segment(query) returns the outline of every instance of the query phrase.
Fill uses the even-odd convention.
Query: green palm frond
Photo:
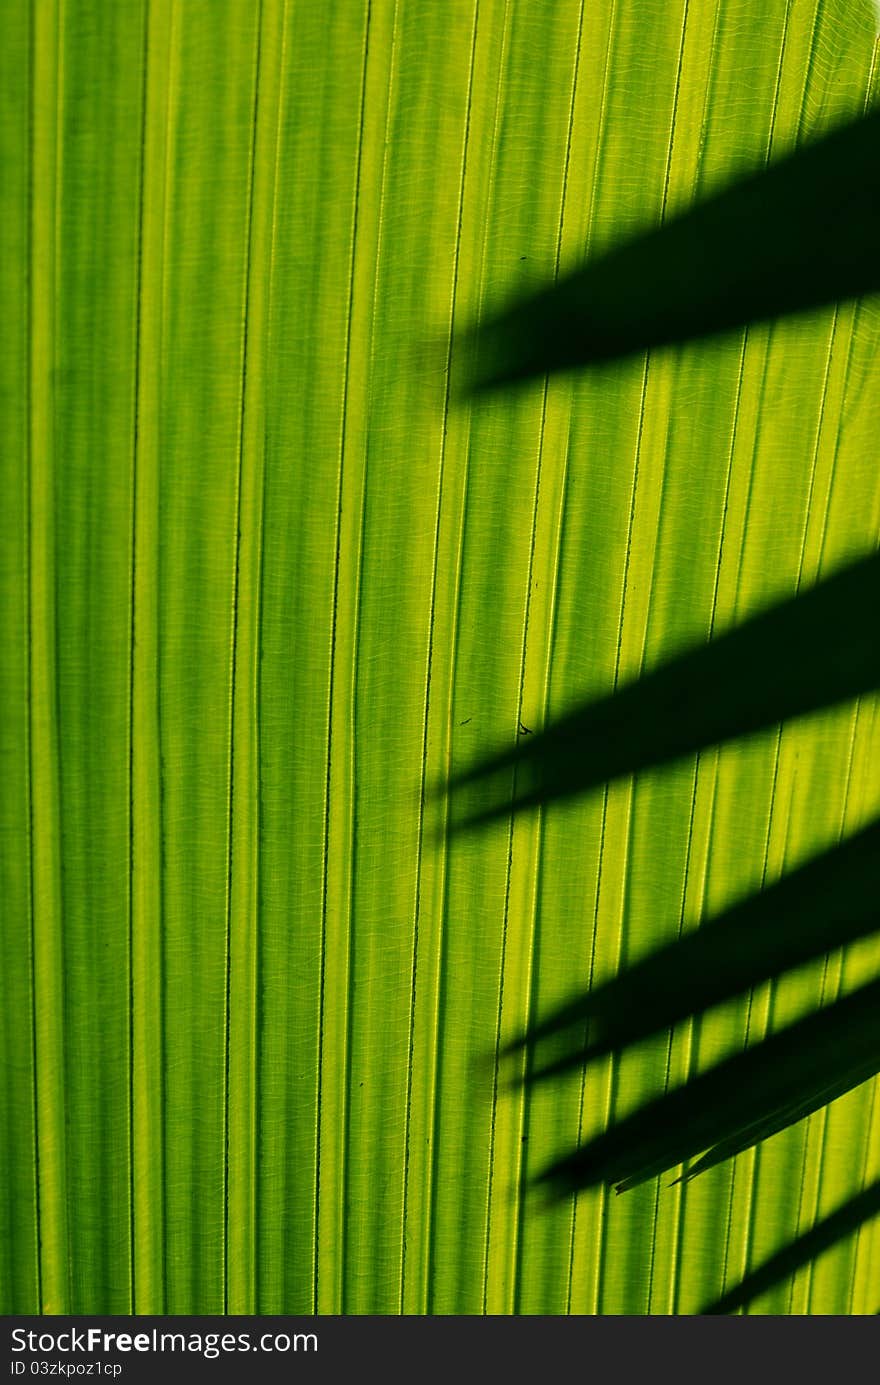
[[[529,1191],[541,1173],[590,1148],[619,1182],[671,1158],[724,1152],[786,1115],[787,1033],[815,1042],[814,1100],[846,1086],[862,1062],[846,1031],[831,1049],[812,1021],[857,1010],[877,974],[872,847],[880,805],[875,645],[854,643],[876,609],[880,318],[871,299],[828,305],[842,282],[832,276],[804,314],[689,343],[628,338],[630,357],[465,397],[461,386],[483,362],[469,329],[643,237],[724,190],[865,117],[875,85],[875,15],[852,0],[559,0],[551,6],[494,0],[30,0],[6,0],[0,60],[2,403],[0,546],[0,1307],[26,1313],[697,1313],[767,1267],[750,1312],[873,1313],[880,1229],[859,1201],[880,1172],[875,1081],[686,1182],[679,1166],[617,1199],[604,1182],[546,1206]],[[709,1143],[661,1130],[651,1103],[706,1089],[727,1110],[731,1061],[764,1073],[760,1111],[737,1097],[735,1129],[694,1110]],[[730,941],[762,937],[748,961]],[[594,790],[580,793],[587,742]],[[779,1066],[760,1069],[765,1038]]]

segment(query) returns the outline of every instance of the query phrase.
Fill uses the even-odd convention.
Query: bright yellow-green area
[[[558,0],[552,6],[469,0],[135,0],[4,0],[0,66],[2,402],[0,789],[0,1310],[26,1313],[691,1313],[880,1173],[880,1107],[873,1084],[685,1188],[657,1180],[618,1199],[600,1192],[549,1210],[522,1191],[530,1174],[645,1096],[855,983],[880,961],[875,942],[802,972],[581,1078],[515,1096],[495,1083],[487,1057],[530,1018],[863,823],[880,801],[875,702],[844,708],[546,812],[450,839],[426,786],[549,717],[876,545],[880,531],[880,314],[867,302],[470,404],[449,405],[450,333],[493,305],[865,106],[874,81],[872,7],[847,0]],[[879,1308],[880,1228],[875,1224],[754,1304],[752,1312],[863,1314]]]

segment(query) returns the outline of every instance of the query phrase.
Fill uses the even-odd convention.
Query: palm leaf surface
[[[872,1087],[689,1186],[609,1200],[604,1189],[539,1216],[511,1188],[653,1092],[866,978],[875,954],[850,952],[709,1017],[672,1049],[664,1036],[580,1084],[508,1094],[473,1082],[474,1059],[579,989],[846,834],[877,810],[875,703],[870,698],[531,819],[498,819],[480,839],[448,835],[423,787],[624,680],[866,551],[877,538],[875,319],[869,306],[841,310],[446,414],[448,358],[421,360],[410,346],[541,280],[771,153],[862,110],[872,73],[867,15],[838,5],[560,3],[551,27],[539,7],[416,2],[318,7],[296,0],[119,6],[46,1],[4,7],[3,388],[10,446],[4,450],[3,573],[3,1030],[0,1280],[8,1311],[692,1312],[876,1175],[878,1151]],[[870,1228],[761,1300],[775,1311],[872,1311],[878,1241]],[[465,808],[477,816],[490,800],[472,783]]]

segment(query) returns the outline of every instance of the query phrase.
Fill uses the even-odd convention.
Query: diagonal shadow
[[[704,644],[673,659],[609,695],[588,702],[510,749],[486,758],[451,779],[453,811],[464,787],[479,782],[487,790],[488,806],[452,821],[459,827],[492,820],[518,809],[582,793],[616,778],[775,725],[782,720],[822,709],[880,687],[880,555],[875,553],[855,561],[819,583]]]
[[[604,1183],[613,1183],[620,1193],[702,1154],[699,1162],[686,1172],[686,1179],[787,1127],[874,1076],[880,1066],[880,980],[871,981],[847,996],[770,1035],[762,1042],[723,1060],[679,1087],[647,1102],[546,1169],[538,1178],[559,1196]]]
[[[845,125],[721,191],[655,230],[616,247],[481,326],[462,343],[475,364],[471,388],[484,389],[564,369],[622,358],[656,347],[696,339],[880,290],[880,111]]]
[[[632,238],[460,338],[474,391],[621,358],[880,291],[880,111],[875,111],[745,178],[654,231]],[[591,790],[613,780],[880,688],[880,554],[872,553],[798,594],[604,697],[591,700],[514,747],[485,757],[449,781],[453,828],[474,825]],[[741,900],[691,934],[547,1017],[509,1045],[505,1052],[552,1050],[550,1059],[530,1061],[527,1084],[584,1065],[879,928],[880,820],[750,899]],[[686,1162],[684,1181],[774,1134],[865,1081],[880,1071],[880,980],[874,981],[645,1103],[545,1171],[540,1179],[559,1195],[605,1182],[622,1191]],[[876,1184],[774,1257],[706,1311],[726,1312],[812,1257],[876,1211],[880,1198]]]
[[[880,929],[880,822],[878,818],[858,833],[816,857],[767,888],[748,897],[701,924],[700,929],[651,954],[607,982],[583,993],[529,1029],[505,1048],[507,1055],[527,1047],[533,1056],[528,1080],[533,1082],[566,1072],[615,1050],[619,1050],[740,993],[761,982]],[[550,1045],[557,1056],[542,1063],[539,1053]]]
[[[880,1179],[867,1188],[768,1259],[738,1284],[701,1310],[703,1315],[730,1314],[736,1312],[836,1244],[855,1233],[861,1226],[880,1214]]]

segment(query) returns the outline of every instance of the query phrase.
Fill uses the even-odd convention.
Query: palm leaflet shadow
[[[737,1284],[703,1309],[705,1315],[734,1313],[790,1276],[824,1252],[853,1234],[863,1225],[880,1214],[880,1180],[877,1180],[771,1257]]]
[[[880,112],[873,112],[749,176],[654,230],[623,243],[458,339],[469,392],[636,355],[880,291]],[[622,687],[581,707],[479,761],[442,786],[451,796],[453,831],[581,794],[614,780],[873,691],[880,687],[880,555],[874,553]],[[877,929],[878,821],[753,897],[740,901],[692,933],[536,1024],[504,1051],[530,1050],[527,1083],[578,1068]],[[873,981],[648,1101],[544,1171],[539,1180],[556,1196],[607,1182],[625,1190],[691,1160],[684,1181],[791,1125],[875,1075],[880,1066],[880,980]],[[706,1311],[729,1312],[874,1214],[876,1184],[774,1257]]]
[[[873,689],[880,678],[880,656],[874,636],[880,586],[880,557],[871,554],[801,594],[556,723],[526,743],[458,778],[459,786],[487,773],[516,773],[513,808],[543,804],[588,790],[606,781]],[[877,882],[880,871],[880,822],[876,821],[753,897],[740,901],[693,934],[655,954],[546,1019],[509,1046],[509,1051],[563,1038],[569,1046],[547,1062],[530,1063],[527,1083],[582,1065],[710,1007],[772,976],[872,932],[878,927]],[[685,1181],[802,1119],[875,1075],[880,1067],[880,981],[875,980],[649,1101],[547,1169],[540,1177],[552,1193],[564,1196],[599,1183],[614,1183],[621,1192],[692,1159]],[[505,792],[484,818],[511,811],[510,784]]]
[[[682,1178],[684,1182],[794,1123],[874,1076],[880,1066],[880,980],[874,980],[829,1006],[816,1011],[774,1033],[760,1043],[728,1057],[672,1091],[662,1093],[546,1169],[538,1179],[561,1197],[585,1188],[612,1182],[620,1193],[696,1157]]]
[[[539,293],[516,303],[460,340],[471,371],[470,389],[483,390],[565,369],[624,358],[657,347],[699,339],[755,323],[880,291],[880,112],[874,111],[797,150],[708,198],[661,226],[597,256]]]
[[[880,688],[880,555],[872,554],[848,565],[800,594],[754,616],[728,632],[665,663],[609,695],[588,702],[510,748],[487,757],[453,777],[444,789],[452,794],[453,826],[469,826],[506,816],[512,810],[547,803],[588,791],[615,779],[772,726],[786,719],[825,708]],[[482,806],[458,811],[466,786],[481,785]]]
[[[508,1055],[527,1047],[531,1057],[528,1080],[533,1082],[583,1067],[584,1063],[624,1048],[786,971],[880,929],[880,818],[765,889],[742,900],[701,924],[699,929],[645,957],[600,986],[590,989],[533,1026],[504,1049]],[[542,1050],[553,1049],[554,1058],[542,1061]]]

